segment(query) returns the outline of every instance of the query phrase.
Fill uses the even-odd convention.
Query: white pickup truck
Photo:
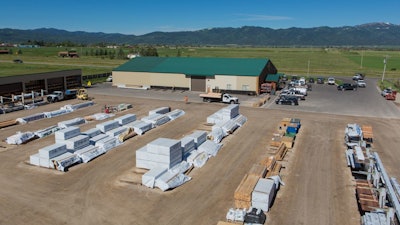
[[[285,89],[281,91],[280,96],[293,96],[297,98],[299,100],[305,100],[305,95],[300,92],[301,91],[297,91],[293,89]]]

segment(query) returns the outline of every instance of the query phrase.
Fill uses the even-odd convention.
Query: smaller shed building
[[[231,93],[254,93],[259,94],[261,84],[265,82],[267,74],[276,74],[277,70],[270,60],[266,58],[208,58],[176,57],[137,57],[116,68],[112,71],[113,85],[121,87],[156,88],[170,88],[204,92],[217,91]]]

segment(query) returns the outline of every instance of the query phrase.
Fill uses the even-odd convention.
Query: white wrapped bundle
[[[19,119],[23,121],[22,124],[33,121],[38,120],[45,118],[45,114],[43,113],[39,113],[35,114],[24,117],[17,119],[18,121]]]
[[[75,118],[70,120],[58,122],[58,126],[62,128],[65,128],[78,125],[86,123],[86,120],[83,118]]]
[[[23,144],[35,138],[37,136],[32,132],[17,132],[17,133],[11,136],[6,138],[6,142],[7,144],[18,145]]]
[[[91,138],[95,137],[96,136],[101,134],[102,133],[100,129],[96,128],[92,128],[84,132],[82,132],[83,135],[87,135],[88,136]]]
[[[238,116],[234,118],[234,120],[239,127],[243,126],[246,121],[247,123],[247,117],[246,117],[242,115],[238,115]]]
[[[165,115],[169,117],[170,120],[174,120],[184,115],[185,113],[184,111],[179,109],[176,109],[172,111],[165,114]]]
[[[114,137],[107,137],[105,138],[100,140],[96,142],[95,146],[99,147],[101,151],[107,152],[108,151],[115,147],[116,147],[117,143],[116,142],[116,138]]]
[[[40,137],[38,138],[42,138],[44,137],[52,134],[62,129],[56,125],[40,130],[38,130],[34,132],[36,136]]]
[[[119,125],[121,125],[121,126],[135,121],[136,119],[136,115],[134,114],[127,114],[125,115],[117,118],[114,120],[118,121]]]
[[[118,136],[122,133],[126,131],[127,131],[128,128],[126,127],[117,127],[117,128],[107,131],[106,134],[112,137],[114,137]]]
[[[204,131],[197,130],[188,135],[186,136],[194,138],[194,141],[196,145],[196,150],[198,147],[199,146],[206,141],[207,137],[207,133],[208,132]]]
[[[153,129],[152,128],[152,124],[151,123],[139,120],[138,120],[131,123],[125,125],[125,127],[132,128],[136,134],[137,133],[138,135],[142,135],[149,130]]]
[[[62,109],[52,111],[50,112],[44,112],[46,118],[51,118],[65,114],[72,112],[72,110],[68,109],[64,109],[60,108]]]
[[[170,121],[170,118],[167,116],[163,114],[153,114],[142,118],[141,120],[146,122],[151,123],[153,128],[161,125],[166,123]]]
[[[97,157],[105,153],[105,152],[101,150],[98,146],[97,146],[90,145],[82,149],[75,151],[75,154],[81,159],[83,163],[87,163]]]
[[[106,133],[108,131],[116,128],[120,126],[119,125],[118,121],[112,120],[99,124],[97,124],[96,127],[97,128],[101,130],[101,132]]]
[[[89,139],[90,146],[91,145],[96,145],[97,142],[105,138],[110,137],[109,135],[101,133],[101,134]]]
[[[190,177],[183,175],[185,174],[178,173],[174,171],[170,170],[166,171],[168,172],[163,173],[160,177],[155,180],[155,186],[157,187],[163,191],[177,187],[183,184],[191,179]]]
[[[183,155],[184,155],[194,150],[195,150],[196,145],[195,147],[195,144],[194,139],[195,138],[186,136],[184,137],[180,140],[181,142],[182,151]]]
[[[90,144],[89,139],[90,141],[90,137],[85,135],[79,135],[72,138],[65,140],[57,140],[57,143],[62,143],[66,144],[67,148],[68,149],[74,151],[81,149],[89,145]]]
[[[148,113],[149,116],[155,114],[165,114],[169,112],[170,112],[170,107],[162,107],[149,111],[149,115]]]
[[[93,105],[95,103],[92,101],[85,101],[87,102],[80,103],[73,105],[72,105],[69,107],[73,110],[76,110],[82,108],[88,107]]]
[[[221,145],[214,142],[210,140],[207,140],[199,146],[198,149],[199,152],[205,152],[210,156],[216,156],[218,152],[221,147]]]
[[[30,156],[30,163],[31,165],[40,166],[40,160],[39,153],[37,153],[35,154]]]
[[[55,168],[56,169],[60,171],[65,171],[70,167],[75,164],[81,162],[81,160],[77,155],[67,152],[63,154],[52,159],[51,160]]]
[[[68,151],[67,150],[66,144],[60,143],[55,143],[55,144],[48,146],[45,147],[38,150],[39,154],[40,157],[46,159],[50,159],[60,155]]]
[[[162,167],[154,167],[154,168],[150,170],[144,174],[142,176],[142,184],[147,187],[152,188],[154,188],[155,180],[161,176],[161,175],[167,171],[167,169]]]
[[[66,140],[77,136],[80,135],[80,129],[79,127],[71,126],[70,127],[56,131],[55,134],[55,139],[57,143],[57,140]]]
[[[195,150],[188,154],[190,154],[187,158],[187,162],[191,163],[196,168],[202,168],[200,167],[204,166],[208,159],[209,158],[207,153],[205,152],[200,152],[196,150]]]

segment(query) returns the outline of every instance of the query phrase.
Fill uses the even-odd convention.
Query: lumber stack
[[[372,143],[373,141],[373,135],[372,126],[370,125],[362,125],[361,127],[363,135],[363,140],[369,143]]]
[[[379,204],[378,199],[375,193],[371,184],[366,180],[356,180],[356,193],[361,209],[365,212],[369,212],[373,211],[377,208],[379,208]]]
[[[281,143],[281,144],[278,149],[277,153],[275,155],[276,160],[278,161],[282,161],[284,158],[288,150],[288,149],[285,143]]]
[[[235,203],[235,207],[238,208],[250,208],[252,203],[252,193],[259,179],[259,177],[255,175],[252,175],[246,174],[243,178],[239,185],[236,189],[234,195]]]
[[[267,172],[268,171],[267,166],[260,164],[253,164],[253,165],[250,169],[248,173],[250,175],[258,176],[260,178],[264,178],[266,176]]]

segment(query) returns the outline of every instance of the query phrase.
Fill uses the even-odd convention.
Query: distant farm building
[[[0,49],[0,54],[8,54],[11,52],[8,50],[3,50],[5,49],[1,50]]]
[[[276,74],[277,70],[270,60],[266,58],[205,58],[183,57],[135,57],[112,71],[113,82],[113,86],[126,87],[153,88],[166,88],[206,92],[213,91],[243,94],[260,94],[261,83],[264,83],[268,74]]]

